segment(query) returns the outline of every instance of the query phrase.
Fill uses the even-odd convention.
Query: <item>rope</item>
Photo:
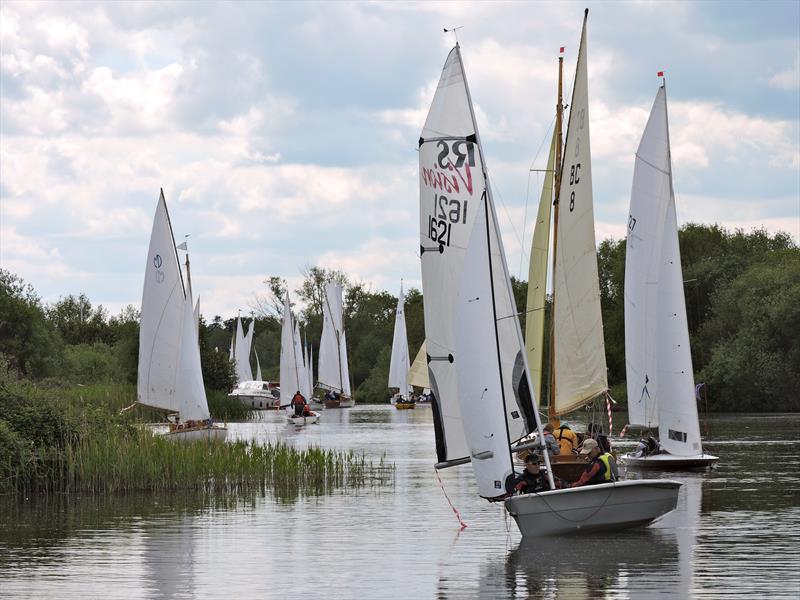
[[[448,495],[446,491],[442,480],[438,472],[438,469],[434,468],[435,473],[440,486],[447,501],[457,518],[459,522],[460,526],[460,531],[466,528],[467,524],[463,520],[459,511],[453,504]]]
[[[611,436],[613,429],[612,409],[610,396],[606,393],[606,404],[608,417],[609,427],[609,436]]]
[[[615,487],[616,482],[614,481],[611,488],[602,504],[593,512],[588,516],[582,519],[571,519],[562,515],[557,511],[547,502],[547,498],[537,493],[533,493],[543,500],[545,504],[551,512],[561,519],[571,523],[582,523],[594,517],[607,503]]]

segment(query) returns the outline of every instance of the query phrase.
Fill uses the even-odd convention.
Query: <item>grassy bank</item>
[[[131,386],[103,385],[63,388],[53,385],[38,386],[16,378],[6,370],[0,374],[0,494],[71,493],[107,494],[116,492],[189,490],[222,494],[271,488],[278,496],[302,493],[324,493],[338,487],[391,483],[395,471],[380,461],[375,463],[355,454],[312,448],[298,450],[280,442],[259,445],[251,443],[173,443],[152,432],[143,422],[154,420],[147,408],[120,414],[121,408],[130,404],[134,396]]]

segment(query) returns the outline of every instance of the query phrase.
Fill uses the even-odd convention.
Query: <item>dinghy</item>
[[[187,250],[186,263],[187,284],[185,288],[178,259],[176,246],[162,189],[156,210],[147,258],[141,313],[137,386],[137,403],[162,409],[178,415],[165,436],[174,440],[190,440],[201,439],[223,441],[227,434],[227,428],[212,423],[207,403],[201,368],[197,320],[192,295],[188,253],[186,243],[181,244],[181,249]]]
[[[299,326],[292,313],[289,299],[288,290],[284,301],[281,337],[280,362],[280,382],[281,406],[287,408],[287,419],[289,423],[296,425],[302,425],[319,422],[319,417],[317,413],[312,412],[301,415],[296,414],[291,401],[298,391],[308,403],[310,393],[310,380],[307,373],[299,336]]]
[[[411,400],[412,389],[408,381],[410,362],[405,321],[403,288],[401,283],[400,293],[398,297],[389,372],[388,387],[396,389],[396,393],[391,396],[390,402],[396,409],[401,410],[413,409],[416,403]]]
[[[328,282],[325,287],[325,300],[323,304],[323,326],[318,359],[318,386],[334,394],[335,398],[325,398],[325,408],[349,408],[354,406],[354,400],[351,393],[347,355],[346,335],[344,329],[342,288],[338,283]]]
[[[619,529],[648,523],[675,507],[680,483],[666,480],[644,480],[555,490],[549,454],[541,441],[539,449],[544,459],[551,491],[508,498],[508,489],[516,476],[512,444],[535,430],[543,440],[541,421],[533,404],[527,360],[484,157],[458,43],[446,61],[420,141],[420,175],[421,242],[426,333],[430,382],[435,394],[434,420],[440,459],[439,468],[471,461],[480,496],[492,501],[503,501],[524,536],[551,535],[597,529]]]
[[[636,155],[626,242],[625,296],[625,339],[629,426],[658,431],[660,443],[654,454],[643,449],[622,457],[629,466],[665,469],[697,468],[713,465],[719,458],[703,452],[699,426],[684,294],[673,186],[665,81],[658,91]]]

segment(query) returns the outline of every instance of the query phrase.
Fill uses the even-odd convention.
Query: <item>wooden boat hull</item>
[[[187,429],[178,429],[173,431],[169,431],[163,434],[165,438],[174,441],[182,441],[180,442],[203,440],[207,441],[224,442],[227,436],[227,428],[221,426],[213,425],[209,427],[198,427]]]
[[[706,468],[714,465],[720,458],[707,454],[685,457],[677,456],[665,453],[642,457],[636,457],[630,454],[624,455],[622,459],[628,467],[654,469],[670,470],[693,469]]]
[[[341,398],[338,400],[325,400],[325,408],[352,408],[354,405],[354,400],[351,398]]]
[[[415,403],[410,403],[398,402],[394,405],[397,410],[413,410],[415,407]]]
[[[296,416],[292,415],[287,417],[287,421],[291,424],[297,426],[301,426],[309,424],[314,424],[319,422],[319,414],[313,414],[308,416]]]
[[[604,530],[620,530],[647,524],[675,508],[681,483],[673,480],[652,479],[624,481],[515,496],[505,500],[505,507],[515,520],[523,536],[530,537],[570,534]]]

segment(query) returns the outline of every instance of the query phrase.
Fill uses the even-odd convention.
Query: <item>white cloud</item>
[[[768,82],[771,88],[783,90],[795,90],[800,89],[800,56],[797,56],[792,66],[772,76]]]

